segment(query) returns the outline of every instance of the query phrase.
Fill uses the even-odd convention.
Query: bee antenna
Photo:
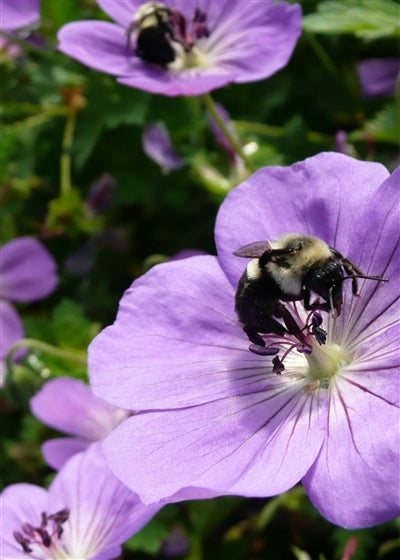
[[[356,278],[365,279],[369,279],[381,282],[389,282],[389,279],[378,276],[358,275],[353,275],[353,274],[344,277],[343,280]]]

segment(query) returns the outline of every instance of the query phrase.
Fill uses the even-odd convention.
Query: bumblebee
[[[340,315],[343,302],[343,281],[351,278],[353,295],[358,296],[358,277],[383,282],[388,280],[378,276],[367,276],[353,263],[336,249],[328,245],[319,238],[304,234],[290,233],[274,241],[264,241],[251,243],[234,252],[235,256],[251,258],[239,282],[235,299],[235,309],[246,333],[250,341],[259,346],[266,346],[260,334],[274,333],[281,336],[289,331],[276,319],[281,317],[282,302],[298,301],[302,300],[306,310],[321,310],[330,312],[334,318]],[[319,296],[311,303],[311,293]]]
[[[162,3],[149,1],[143,4],[139,7],[134,16],[134,20],[127,30],[128,42],[128,46],[130,46],[130,39],[133,32],[136,38],[136,54],[145,61],[163,66],[165,66],[175,60],[175,52],[171,44],[171,40],[174,40],[174,32],[170,22],[172,14],[171,10]]]

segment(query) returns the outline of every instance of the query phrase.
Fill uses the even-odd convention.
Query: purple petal
[[[67,461],[70,458],[77,453],[85,451],[90,444],[90,442],[75,438],[65,438],[59,438],[46,441],[42,446],[41,450],[45,460],[48,465],[56,470],[60,470]]]
[[[127,48],[127,37],[124,28],[110,22],[98,21],[80,21],[67,24],[58,32],[59,46],[59,50],[92,68],[114,75],[130,74],[136,68],[132,61],[134,58]]]
[[[30,401],[31,409],[34,415],[46,424],[68,434],[74,435],[89,442],[98,440],[104,437],[120,422],[127,416],[127,412],[116,408],[95,396],[86,384],[73,378],[65,377],[48,381]]]
[[[0,360],[3,360],[6,356],[9,350],[13,345],[24,337],[24,327],[20,317],[11,304],[3,300],[0,300]]]
[[[170,497],[182,488],[191,487],[210,490],[216,494],[237,494],[256,497],[273,495],[291,488],[305,474],[315,459],[325,436],[326,414],[326,401],[322,392],[312,400],[303,390],[304,382],[275,376],[267,389],[238,397],[215,400],[204,405],[173,411],[140,414],[128,420],[111,433],[102,444],[109,466],[122,481],[137,492],[145,503],[153,503],[163,498]],[[192,498],[198,497],[193,490]]]
[[[143,0],[118,0],[118,2],[107,0],[96,0],[97,3],[104,12],[110,16],[114,20],[122,26],[126,28],[133,22],[134,15],[139,6],[144,3]]]
[[[1,6],[0,29],[8,31],[15,30],[35,22],[40,19],[40,0],[1,0]]]
[[[105,554],[110,549],[115,550],[121,544],[146,524],[160,508],[160,506],[145,507],[139,500],[136,494],[132,492],[125,486],[111,473],[97,444],[91,446],[85,453],[79,454],[70,459],[56,477],[49,488],[49,493],[53,509],[57,511],[65,507],[69,508],[71,513],[68,521],[64,526],[63,541],[72,558],[91,558],[102,553],[104,557],[112,558],[113,556]]]
[[[248,341],[237,319],[234,309],[234,291],[219,266],[216,257],[198,256],[153,267],[146,275],[135,281],[122,299],[116,322],[98,335],[89,347],[89,362],[92,388],[97,395],[121,407],[140,410],[174,408],[195,405],[221,398],[250,393],[268,386],[272,367],[270,358],[261,359],[248,351]]]
[[[394,96],[396,92],[396,87],[400,70],[400,58],[375,58],[362,61],[358,66],[358,72],[362,90],[363,96]]]
[[[328,437],[316,461],[302,481],[312,501],[322,514],[332,522],[350,529],[372,526],[394,518],[400,515],[400,471],[399,452],[400,428],[399,395],[398,391],[400,380],[399,369],[386,369],[383,363],[380,371],[346,372],[346,376],[339,379],[331,393],[328,426]],[[390,394],[397,396],[397,404],[390,399]]]
[[[44,489],[34,485],[21,483],[12,485],[4,489],[0,496],[2,518],[1,557],[5,560],[17,560],[30,558],[22,551],[22,547],[18,544],[13,535],[13,531],[21,531],[22,524],[27,522],[36,527],[41,518],[41,511],[49,511],[49,505],[48,494]]]
[[[183,160],[176,152],[172,143],[168,132],[164,125],[160,124],[149,124],[145,127],[142,139],[143,149],[147,156],[157,163],[159,166],[165,170],[171,170],[181,168],[184,164]]]
[[[218,213],[215,234],[220,264],[235,287],[245,267],[243,259],[234,256],[233,252],[244,245],[255,241],[275,239],[283,234],[291,232],[307,233],[321,238],[358,264],[358,251],[354,253],[354,232],[364,231],[365,223],[360,220],[372,195],[388,176],[388,172],[381,164],[359,161],[342,154],[332,152],[319,154],[289,167],[269,167],[259,170],[246,181],[229,193]]]
[[[129,72],[129,76],[117,79],[119,83],[132,87],[145,90],[151,93],[162,94],[170,97],[181,95],[193,96],[202,95],[216,89],[223,87],[234,80],[234,75],[232,72],[209,70],[203,70],[199,73],[185,70],[175,74],[169,73],[162,69],[154,68],[144,64],[143,62],[138,62],[137,66],[137,70]]]
[[[15,301],[28,302],[43,298],[50,294],[55,288],[58,282],[58,278],[56,272],[56,264],[52,256],[42,244],[34,238],[24,237],[20,237],[8,243],[0,248],[0,283],[1,297]]]
[[[369,346],[376,343],[374,338],[400,322],[400,208],[398,196],[398,189],[400,182],[400,167],[366,200],[366,207],[364,213],[357,216],[357,223],[354,227],[358,234],[350,236],[348,253],[365,274],[382,276],[388,279],[389,283],[382,283],[371,280],[359,280],[359,297],[351,297],[349,285],[347,288],[347,293],[342,315],[335,324],[336,333],[338,337],[346,339],[349,348],[358,348],[359,355],[370,354]],[[388,343],[385,350],[389,351]]]

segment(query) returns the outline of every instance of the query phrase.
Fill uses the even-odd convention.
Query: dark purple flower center
[[[164,67],[175,61],[179,54],[183,56],[191,51],[197,40],[209,36],[209,30],[206,23],[206,13],[196,8],[191,18],[185,17],[180,11],[169,8],[160,2],[146,2],[140,6],[135,14],[133,22],[127,29],[128,47],[130,47],[131,35],[134,34],[136,38],[136,54],[144,60]]]
[[[24,552],[29,553],[33,553],[33,548],[36,544],[41,547],[50,548],[55,539],[60,539],[63,531],[62,525],[68,520],[70,511],[67,507],[51,515],[49,515],[44,512],[41,513],[41,523],[37,528],[28,523],[24,523],[21,528],[22,532],[14,530],[13,535],[15,539],[21,546]]]
[[[265,356],[274,355],[272,360],[273,370],[276,374],[280,374],[285,370],[284,361],[290,353],[294,350],[302,354],[311,354],[315,346],[314,339],[320,345],[326,344],[327,335],[326,331],[321,327],[322,321],[322,315],[317,311],[313,311],[308,315],[304,324],[300,328],[299,323],[303,323],[298,312],[296,319],[286,306],[279,304],[276,309],[275,316],[283,320],[287,332],[283,335],[272,334],[264,335],[265,346],[259,346],[255,344],[250,344],[249,350],[256,354]],[[283,350],[283,356],[277,356],[282,348]]]

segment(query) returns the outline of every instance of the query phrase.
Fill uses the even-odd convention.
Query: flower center
[[[256,354],[274,356],[272,360],[273,372],[280,375],[285,369],[285,361],[289,355],[296,352],[304,356],[307,364],[305,377],[308,382],[307,387],[312,389],[317,387],[328,388],[330,379],[336,375],[340,369],[351,362],[352,356],[341,346],[328,340],[328,334],[322,327],[323,318],[318,311],[313,311],[307,315],[305,319],[299,313],[295,304],[293,308],[293,314],[285,305],[279,305],[277,316],[283,320],[287,332],[283,335],[269,334],[262,336],[266,343],[265,347],[251,344],[248,349]]]
[[[127,28],[128,47],[130,47],[131,35],[134,34],[136,41],[136,55],[146,61],[166,68],[169,64],[173,68],[189,68],[201,65],[202,58],[200,51],[194,47],[199,39],[210,36],[206,21],[206,13],[196,8],[191,18],[186,18],[180,11],[169,8],[160,2],[146,2],[139,7],[134,16],[133,23]]]
[[[41,522],[38,527],[34,527],[28,523],[24,523],[21,528],[22,532],[14,530],[13,535],[16,541],[21,545],[22,549],[25,553],[32,554],[36,557],[58,559],[65,559],[69,557],[61,543],[60,538],[63,532],[63,524],[69,519],[69,509],[65,508],[55,513],[48,516],[44,511],[41,515]]]

